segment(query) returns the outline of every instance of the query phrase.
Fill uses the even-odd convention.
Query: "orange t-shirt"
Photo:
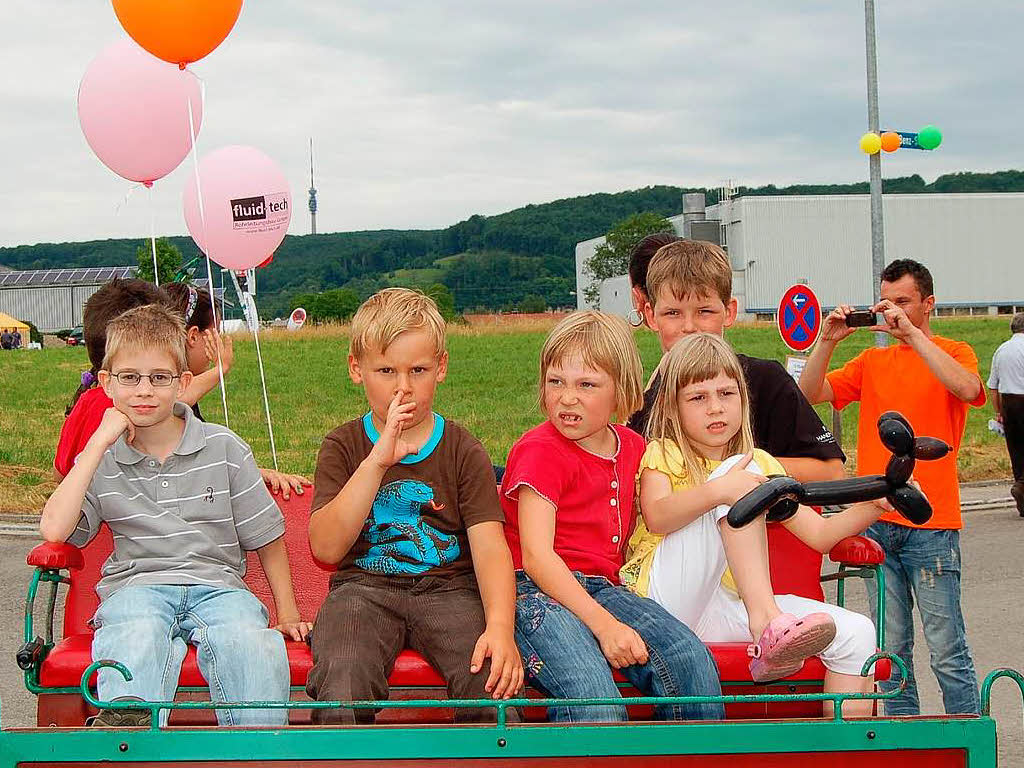
[[[969,404],[962,401],[949,391],[931,371],[925,362],[909,345],[900,344],[866,350],[839,369],[826,375],[834,394],[834,406],[840,410],[852,401],[861,401],[858,429],[857,474],[864,475],[883,473],[891,454],[882,444],[878,436],[877,421],[882,412],[891,410],[898,411],[912,424],[915,434],[938,437],[953,446],[953,451],[942,459],[934,461],[917,461],[913,475],[933,506],[933,516],[924,526],[914,526],[898,513],[886,513],[881,520],[906,526],[934,529],[961,529],[962,525],[957,467],[957,457],[965,426],[968,405],[981,406],[985,401],[984,386],[976,399]],[[974,375],[978,375],[977,356],[967,343],[932,335],[931,341]]]

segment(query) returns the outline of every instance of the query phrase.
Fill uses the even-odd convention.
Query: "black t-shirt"
[[[739,358],[750,393],[752,426],[755,445],[775,457],[791,458],[838,459],[845,461],[845,456],[831,432],[827,429],[785,369],[776,361],[751,357],[740,354]],[[641,434],[645,434],[654,400],[661,386],[660,371],[644,394],[644,406],[628,420],[627,425]]]

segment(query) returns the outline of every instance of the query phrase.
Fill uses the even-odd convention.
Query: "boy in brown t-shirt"
[[[399,652],[407,645],[423,654],[446,681],[452,698],[510,698],[522,687],[523,669],[513,635],[515,588],[511,557],[506,543],[491,463],[481,443],[460,426],[446,421],[432,410],[436,386],[446,377],[445,325],[433,301],[419,292],[397,288],[380,291],[365,302],[354,316],[348,361],[350,379],[364,388],[371,411],[337,428],[325,438],[318,456],[309,533],[312,553],[323,562],[340,563],[312,633],[313,665],[306,691],[317,700],[387,699],[387,680]],[[313,709],[316,723],[369,723],[375,718],[371,710]],[[494,709],[456,709],[457,722],[494,720]]]

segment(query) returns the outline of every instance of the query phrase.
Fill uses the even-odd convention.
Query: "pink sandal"
[[[818,612],[800,618],[788,613],[783,613],[773,619],[763,631],[758,642],[747,647],[747,654],[753,658],[749,666],[754,682],[761,683],[780,679],[790,676],[801,669],[806,658],[818,654],[833,641],[836,633],[835,623],[828,613]]]

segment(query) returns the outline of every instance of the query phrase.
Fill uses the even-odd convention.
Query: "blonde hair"
[[[623,419],[643,407],[642,366],[631,330],[622,318],[597,311],[578,311],[564,318],[548,335],[540,356],[539,398],[543,407],[545,382],[548,368],[578,356],[586,366],[607,372],[615,383],[616,414]]]
[[[710,242],[695,240],[678,240],[660,248],[651,260],[647,273],[646,288],[652,307],[656,305],[660,289],[667,284],[675,297],[680,300],[691,294],[716,294],[726,306],[732,298],[732,269],[728,257],[720,247]]]
[[[742,406],[741,428],[727,445],[726,456],[751,452],[754,447],[750,413],[749,392],[739,360],[729,344],[720,336],[708,333],[696,333],[685,336],[676,343],[665,356],[660,366],[661,386],[653,404],[646,436],[650,439],[670,440],[677,445],[684,459],[685,468],[692,483],[703,482],[708,470],[707,460],[694,449],[684,431],[679,416],[679,396],[684,387],[714,378],[723,373],[737,382]]]
[[[413,331],[425,331],[434,345],[438,358],[445,352],[445,323],[434,300],[420,291],[406,288],[387,288],[372,295],[361,305],[353,317],[351,325],[350,354],[358,359],[370,350],[383,353],[401,334]]]
[[[174,363],[176,373],[181,374],[187,367],[186,332],[183,320],[179,314],[162,304],[148,304],[131,309],[118,316],[106,326],[106,344],[101,368],[110,372],[115,357],[123,352],[155,349],[167,353]]]

